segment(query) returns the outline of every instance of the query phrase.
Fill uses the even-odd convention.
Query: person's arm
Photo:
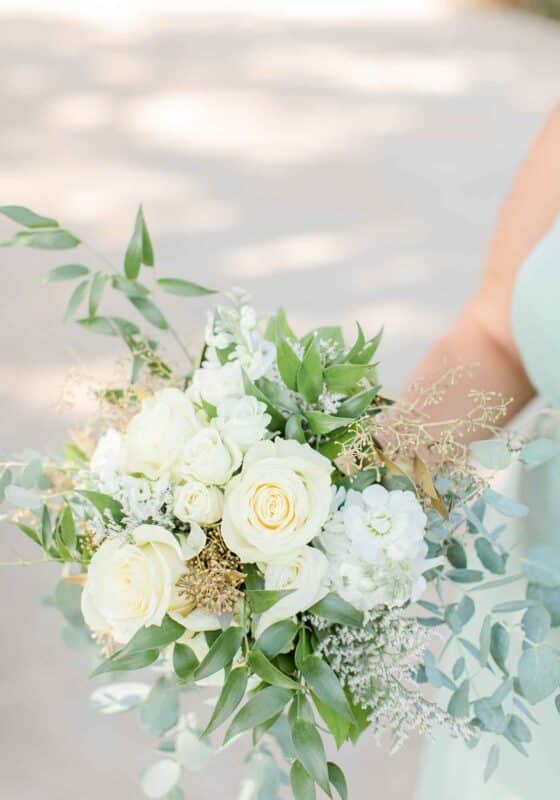
[[[489,251],[483,279],[478,290],[449,331],[434,345],[417,369],[413,381],[420,377],[429,381],[440,376],[445,369],[467,363],[479,363],[471,384],[477,388],[500,392],[503,396],[514,400],[509,409],[509,419],[527,404],[535,392],[526,374],[512,334],[510,321],[512,294],[517,272],[532,249],[548,230],[560,212],[560,104],[550,116],[522,166],[502,210]],[[433,407],[432,414],[435,419],[463,416],[470,408],[464,384],[449,390],[442,405]]]

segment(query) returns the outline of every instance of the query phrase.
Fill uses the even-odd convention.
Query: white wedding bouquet
[[[106,714],[138,707],[142,727],[161,738],[158,760],[144,771],[141,785],[147,797],[179,799],[182,769],[201,769],[212,756],[218,729],[224,727],[223,745],[248,732],[251,736],[250,777],[241,796],[273,800],[288,781],[281,760],[289,763],[289,781],[295,800],[315,798],[315,787],[346,800],[348,792],[343,771],[326,756],[322,732],[340,747],[370,727],[399,745],[413,729],[426,733],[441,724],[472,747],[489,740],[488,777],[498,762],[497,736],[523,752],[530,737],[530,705],[555,692],[560,682],[559,654],[543,640],[554,621],[546,604],[560,584],[558,558],[536,547],[529,552],[521,575],[507,576],[508,547],[500,544],[500,528],[486,528],[484,511],[490,506],[508,516],[522,516],[527,510],[492,490],[472,466],[461,435],[467,430],[492,436],[506,405],[496,395],[472,392],[473,411],[467,418],[433,428],[424,412],[462,372],[456,369],[431,387],[418,387],[418,401],[395,410],[381,392],[374,361],[381,335],[368,338],[358,324],[355,341],[347,346],[339,327],[322,327],[300,337],[293,332],[283,311],[259,315],[239,291],[210,311],[200,358],[188,364],[186,348],[156,302],[157,291],[187,297],[210,295],[211,291],[181,278],[155,277],[153,246],[140,208],[122,269],[71,262],[51,270],[47,280],[76,282],[65,314],[87,330],[120,339],[131,357],[128,380],[96,391],[101,411],[87,433],[67,442],[60,462],[33,454],[4,460],[0,477],[2,499],[13,508],[6,516],[43,551],[45,560],[61,562],[63,573],[52,600],[66,618],[66,640],[84,643],[96,654],[94,704]],[[19,206],[3,206],[0,212],[24,228],[5,243],[59,251],[83,244],[54,220]],[[522,587],[519,598],[492,610],[472,639],[464,629],[474,616],[476,591],[517,580]],[[117,291],[152,331],[144,334],[137,321],[100,314],[105,289]],[[200,722],[180,707],[183,692],[218,687],[207,718]],[[443,671],[429,645],[433,637],[459,647],[451,674]],[[153,330],[179,341],[186,364],[171,367]],[[447,700],[435,702],[426,695],[425,683],[449,691]],[[473,689],[480,671],[496,684],[482,695]],[[487,458],[499,445],[491,439],[478,450]],[[146,668],[141,680],[130,681],[126,674]],[[530,442],[509,449],[527,455]],[[509,643],[516,635],[524,641],[520,651]]]

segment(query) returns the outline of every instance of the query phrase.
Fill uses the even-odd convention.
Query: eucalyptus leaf
[[[488,782],[495,772],[499,764],[500,752],[498,744],[493,744],[489,752],[484,772],[484,781]]]
[[[4,492],[6,500],[16,506],[23,509],[28,509],[34,511],[40,509],[42,504],[41,495],[37,491],[14,485],[11,485],[6,487]]]
[[[141,777],[141,787],[146,797],[155,800],[159,798],[163,798],[171,792],[179,781],[181,774],[181,767],[175,760],[169,759],[162,759],[144,770]]]
[[[81,243],[78,238],[68,231],[58,228],[52,229],[17,232],[11,239],[1,243],[0,246],[8,247],[17,246],[27,246],[35,249],[50,250],[63,250],[75,248]]]
[[[541,465],[560,455],[560,442],[552,439],[539,438],[531,441],[522,447],[520,454],[520,459],[528,469],[532,469]]]
[[[554,692],[560,684],[560,658],[554,649],[544,644],[532,647],[523,652],[520,658],[518,668],[519,680],[523,694],[530,703],[534,704],[544,699]]]
[[[505,440],[500,437],[490,439],[477,441],[470,444],[470,450],[475,459],[483,466],[492,470],[502,470],[508,467],[511,461],[511,453]]]
[[[185,728],[178,733],[175,748],[175,754],[178,761],[184,768],[191,772],[199,772],[206,769],[213,753],[212,747],[209,740],[189,728]]]
[[[500,623],[493,623],[491,630],[490,654],[498,667],[507,675],[508,671],[506,663],[509,652],[510,640],[510,635],[506,627]]]
[[[523,566],[524,572],[530,582],[552,588],[560,586],[560,547],[556,546],[540,544],[530,547],[526,550]]]
[[[449,701],[447,709],[448,713],[455,717],[464,718],[469,716],[469,692],[470,684],[468,680],[464,680],[460,686],[452,695]]]
[[[446,577],[455,582],[460,583],[470,583],[482,581],[484,576],[482,572],[478,570],[466,569],[453,569],[446,572]]]
[[[141,727],[153,736],[161,736],[177,725],[179,713],[179,697],[177,687],[164,677],[160,677],[153,686],[146,700],[141,706],[139,716]]]
[[[527,638],[535,643],[540,643],[545,639],[551,627],[551,617],[549,613],[544,607],[538,606],[527,609],[522,620],[522,628]]]
[[[129,711],[144,702],[150,692],[151,687],[146,683],[119,682],[100,687],[93,692],[90,699],[92,705],[95,710],[101,713],[110,715]]]
[[[215,294],[216,291],[186,280],[174,278],[159,278],[156,282],[157,286],[167,293],[182,296],[198,296]]]
[[[487,503],[505,516],[512,517],[525,517],[529,511],[528,507],[524,504],[516,503],[507,497],[489,488],[484,491],[482,496],[485,502]]]
[[[482,565],[492,573],[501,575],[505,574],[506,570],[507,555],[498,553],[490,541],[483,537],[478,537],[475,542],[475,547],[477,555]]]

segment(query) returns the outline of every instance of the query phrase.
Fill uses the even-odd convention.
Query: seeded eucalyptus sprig
[[[170,376],[170,370],[155,354],[159,343],[156,339],[143,333],[136,322],[122,317],[102,315],[99,311],[106,289],[111,288],[125,296],[144,321],[159,330],[167,332],[174,338],[186,357],[190,359],[186,346],[175,329],[169,322],[153,298],[153,290],[139,281],[141,268],[155,269],[154,250],[141,205],[137,212],[133,232],[124,255],[122,271],[118,270],[111,262],[74,234],[62,227],[57,220],[39,214],[23,206],[7,205],[0,207],[0,213],[25,229],[0,244],[5,247],[24,246],[45,250],[70,250],[81,246],[103,263],[103,269],[92,268],[81,263],[66,263],[49,271],[46,276],[46,282],[75,282],[64,313],[64,321],[74,319],[80,311],[86,311],[85,315],[75,320],[81,327],[98,334],[121,337],[131,353],[133,360],[131,383],[135,382],[144,366],[161,377]],[[186,297],[191,297],[211,294],[215,291],[192,282],[177,278],[155,278],[154,287],[166,293]]]

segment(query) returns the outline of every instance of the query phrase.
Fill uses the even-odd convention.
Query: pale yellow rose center
[[[293,499],[282,486],[274,483],[263,483],[256,487],[250,501],[251,509],[257,526],[270,531],[284,530],[294,522],[296,513]]]

